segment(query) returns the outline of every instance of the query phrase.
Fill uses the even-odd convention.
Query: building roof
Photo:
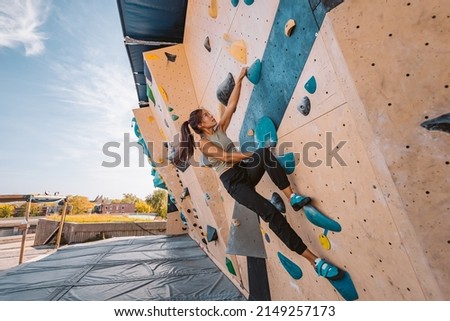
[[[130,62],[140,106],[144,107],[148,105],[148,98],[146,92],[146,82],[144,72],[143,52],[161,48],[172,45],[178,44],[183,42],[187,5],[188,0],[117,0],[118,7],[124,39],[125,46]]]

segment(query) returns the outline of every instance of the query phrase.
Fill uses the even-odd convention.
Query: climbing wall
[[[161,147],[151,153],[154,167],[175,199],[183,225],[176,218],[174,231],[189,233],[246,296],[252,299],[293,300],[342,300],[343,296],[324,278],[318,276],[306,260],[286,247],[262,220],[244,234],[256,233],[263,245],[262,252],[253,250],[248,242],[233,243],[234,237],[240,241],[245,224],[239,225],[233,220],[239,208],[223,188],[214,171],[197,163],[182,171],[167,163],[168,146],[176,141],[182,123],[192,110],[202,106],[219,118],[225,107],[218,99],[216,91],[230,72],[236,78],[242,66],[250,66],[259,58],[262,64],[260,81],[255,84],[244,78],[238,107],[227,134],[235,141],[244,145],[254,140],[254,129],[262,116],[270,116],[277,129],[278,141],[273,153],[280,155],[293,152],[296,159],[295,171],[288,176],[295,190],[312,198],[312,205],[343,228],[333,231],[315,224],[303,209],[296,213],[283,195],[286,219],[314,253],[329,260],[350,274],[360,300],[429,300],[450,299],[448,242],[449,187],[448,132],[428,130],[420,124],[449,112],[449,72],[443,66],[449,66],[449,17],[442,0],[399,2],[346,0],[342,1],[237,1],[191,0],[188,5],[184,44],[145,53],[150,107],[133,110],[143,138]],[[256,188],[264,198],[270,199],[275,191],[282,195],[266,174]],[[291,18],[297,24],[289,36],[285,34],[285,23]],[[214,230],[218,239],[209,240]],[[242,247],[242,254],[236,253],[236,247]],[[194,160],[201,160],[197,149]],[[190,196],[182,197],[187,188]]]

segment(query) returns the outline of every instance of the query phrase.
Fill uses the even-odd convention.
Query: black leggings
[[[268,223],[270,228],[284,243],[291,250],[301,254],[308,248],[296,233],[289,224],[286,219],[276,208],[271,202],[256,192],[255,187],[261,179],[266,171],[271,179],[280,190],[287,188],[290,184],[285,171],[276,158],[267,147],[256,150],[249,161],[245,162],[241,161],[225,172],[219,177],[228,192],[236,201],[259,215],[264,221]]]

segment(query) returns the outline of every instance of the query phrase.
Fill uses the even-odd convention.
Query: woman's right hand
[[[246,76],[248,67],[243,67],[241,70],[240,74],[238,78],[240,80],[241,80]]]

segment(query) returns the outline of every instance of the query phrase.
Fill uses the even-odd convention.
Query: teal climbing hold
[[[180,219],[182,220],[183,224],[183,225],[187,225],[187,221],[186,218],[182,212],[180,212]]]
[[[293,262],[281,253],[279,251],[277,254],[280,261],[282,265],[288,273],[292,278],[297,280],[301,278],[303,274],[302,271],[298,265]]]
[[[314,207],[315,206],[309,205],[305,205],[303,208],[306,216],[309,221],[313,224],[322,228],[336,232],[340,232],[342,229],[340,224],[332,219],[326,216]]]
[[[245,4],[250,6],[251,5],[254,3],[254,0],[244,0],[244,2]]]
[[[138,144],[140,144],[142,146],[144,154],[148,157],[151,158],[151,155],[149,151],[146,143],[144,139],[142,137],[138,140]]]
[[[146,89],[147,96],[153,103],[154,104],[156,103],[155,100],[151,87],[147,84],[147,91]]]
[[[256,126],[255,131],[254,139],[257,144],[257,148],[270,147],[275,147],[278,141],[278,138],[275,126],[272,120],[268,116],[263,116],[258,122]]]
[[[256,85],[259,82],[261,74],[262,64],[260,60],[258,59],[248,68],[247,73],[247,77],[249,80],[251,82]]]
[[[307,82],[304,87],[310,94],[314,94],[316,92],[317,86],[316,80],[314,76],[312,76]]]
[[[178,116],[174,114],[172,114],[171,117],[173,121],[175,121],[179,119],[179,116]]]
[[[293,173],[295,169],[296,164],[295,161],[295,157],[293,152],[290,152],[278,157],[277,158],[279,162],[285,170],[285,171],[288,175]]]
[[[233,7],[237,7],[237,6],[239,2],[239,0],[231,0],[231,5],[232,3]]]

